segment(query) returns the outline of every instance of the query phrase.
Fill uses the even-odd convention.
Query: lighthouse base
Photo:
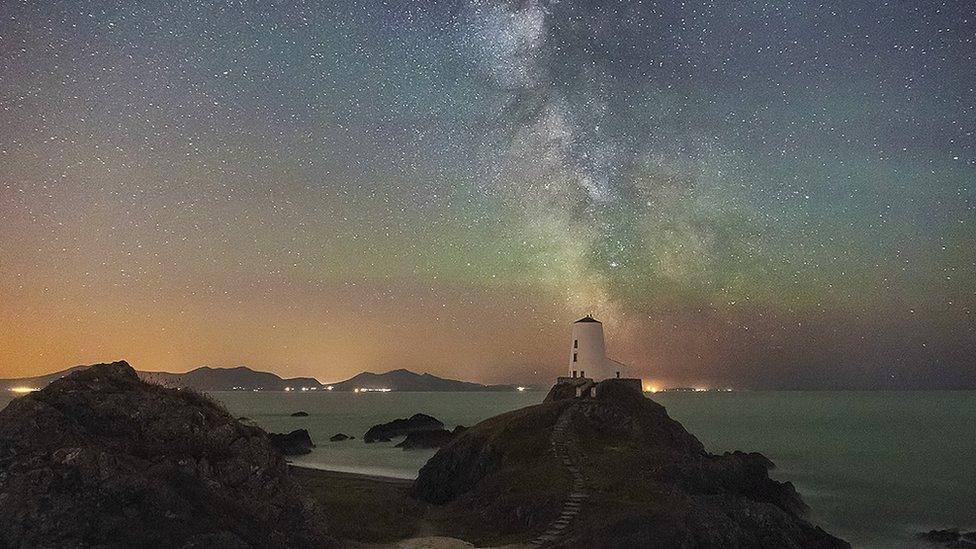
[[[556,381],[557,385],[565,384],[575,389],[575,395],[577,398],[596,397],[597,383],[592,378],[559,376]],[[643,384],[641,379],[635,378],[611,378],[605,381],[610,381],[627,386],[639,393],[643,391]]]

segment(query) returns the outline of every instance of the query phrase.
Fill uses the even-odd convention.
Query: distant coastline
[[[324,384],[310,377],[283,378],[273,373],[258,371],[242,366],[231,368],[214,368],[205,366],[183,373],[139,371],[138,376],[145,381],[172,388],[187,388],[199,391],[266,391],[299,392],[322,391],[349,392],[407,392],[430,391],[457,392],[539,390],[535,386],[492,385],[442,378],[428,373],[420,374],[402,368],[382,373],[364,372],[340,382]],[[15,393],[26,393],[44,388],[50,383],[85,367],[78,366],[39,376],[8,379],[0,379],[0,390]]]

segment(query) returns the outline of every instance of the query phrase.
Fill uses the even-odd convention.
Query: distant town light
[[[285,387],[284,391],[288,392],[292,391],[292,388],[290,387]]]
[[[22,386],[18,387],[14,387],[9,389],[11,392],[20,394],[33,392],[38,390],[37,388]]]
[[[517,391],[522,392],[526,390],[526,387],[520,386],[516,387],[516,389]]]
[[[354,392],[358,393],[363,392],[391,392],[392,389],[388,388],[354,388]]]
[[[330,385],[325,388],[325,389],[329,391],[332,391],[334,388],[334,386]]]

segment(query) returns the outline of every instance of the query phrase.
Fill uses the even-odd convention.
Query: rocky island
[[[372,426],[363,436],[364,443],[383,442],[388,442],[396,437],[408,435],[415,432],[436,430],[444,428],[444,424],[439,420],[426,414],[419,413],[407,418],[396,419],[387,423],[379,424]]]

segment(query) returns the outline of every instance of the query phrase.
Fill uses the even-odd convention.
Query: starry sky
[[[331,381],[362,371],[404,368],[483,382],[545,382],[567,369],[570,322],[590,312],[605,322],[610,354],[655,386],[692,385],[763,389],[904,388],[974,388],[976,378],[976,9],[971,2],[758,2],[522,0],[255,0],[200,2],[11,0],[0,3],[0,375],[27,376],[80,364],[125,358],[139,369],[183,371],[199,366],[246,366]]]

